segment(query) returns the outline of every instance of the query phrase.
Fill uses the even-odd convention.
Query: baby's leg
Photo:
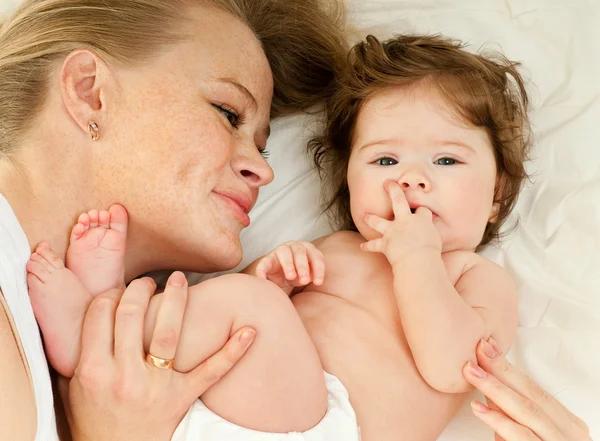
[[[47,243],[41,243],[27,264],[29,293],[36,318],[41,328],[48,357],[53,367],[63,376],[71,377],[79,358],[81,330],[85,314],[93,296],[114,288],[124,288],[124,261],[128,218],[126,210],[121,205],[114,205],[107,211],[92,211],[81,215],[77,224],[73,227],[67,254],[67,268]]]
[[[224,378],[200,398],[213,412],[236,425],[263,432],[279,432],[306,431],[319,423],[327,410],[327,395],[322,368],[316,350],[291,302],[286,294],[272,283],[248,275],[236,274],[210,280],[190,288],[186,312],[175,364],[177,370],[185,372],[191,370],[223,346],[233,332],[244,326],[251,326],[257,330],[256,339],[243,359]],[[148,351],[156,314],[161,300],[161,294],[155,296],[150,306],[146,322],[145,347]]]
[[[81,334],[84,316],[93,297],[86,289],[78,278],[68,269],[64,265],[61,259],[50,248],[49,243],[43,242],[36,249],[27,265],[28,274],[27,279],[30,297],[35,316],[40,326],[44,338],[46,353],[51,364],[62,376],[71,377],[79,359]]]

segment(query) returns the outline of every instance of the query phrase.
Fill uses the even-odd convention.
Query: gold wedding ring
[[[172,359],[163,359],[155,356],[149,353],[146,356],[146,361],[153,366],[160,369],[171,369],[173,368],[174,360]]]

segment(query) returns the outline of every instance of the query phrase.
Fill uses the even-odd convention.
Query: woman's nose
[[[253,147],[251,151],[246,151],[236,157],[232,164],[234,170],[236,174],[246,181],[250,188],[258,188],[268,184],[274,180],[274,172],[257,148]]]

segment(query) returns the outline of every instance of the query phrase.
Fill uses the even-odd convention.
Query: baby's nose
[[[421,173],[412,172],[410,173],[406,173],[400,178],[398,182],[401,187],[405,190],[409,190],[410,189],[415,190],[419,189],[425,191],[429,191],[431,186],[429,180]]]

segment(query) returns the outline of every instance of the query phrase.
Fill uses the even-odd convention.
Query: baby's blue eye
[[[446,157],[445,158],[441,158],[434,162],[434,164],[446,166],[450,165],[454,165],[458,163],[457,162],[455,159]]]
[[[382,158],[381,158],[375,162],[378,163],[376,164],[383,166],[392,166],[398,164],[398,163],[399,162],[394,159],[386,157]]]

